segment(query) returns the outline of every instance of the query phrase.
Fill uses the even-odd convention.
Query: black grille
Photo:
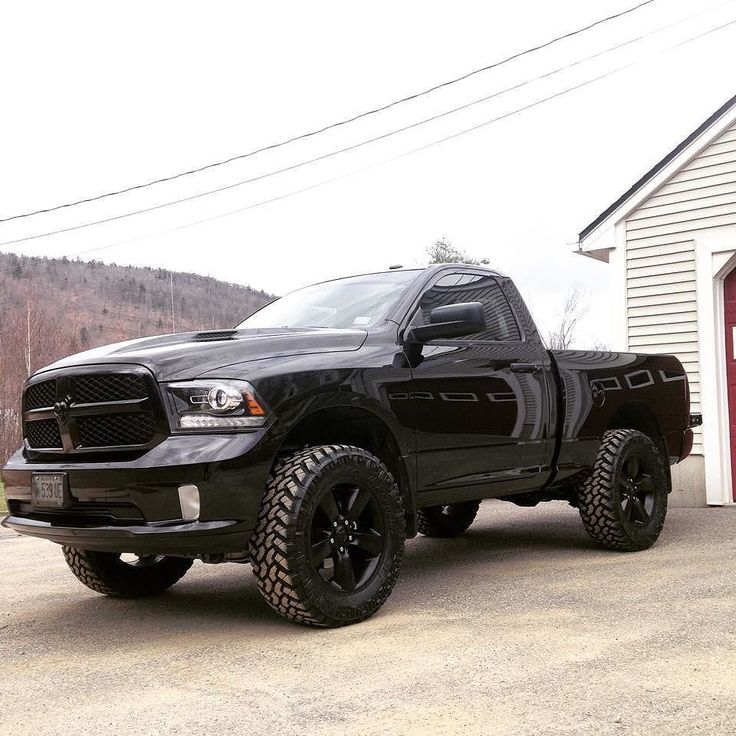
[[[53,378],[30,385],[24,395],[24,433],[29,449],[60,452],[89,452],[101,448],[117,448],[124,450],[149,446],[164,435],[163,411],[152,376],[144,369],[127,369],[120,372],[65,373],[60,371],[52,373]]]
[[[147,391],[143,379],[138,374],[91,374],[74,378],[72,384],[72,398],[77,403],[102,403],[107,402],[139,399],[147,397]]]
[[[48,380],[28,386],[25,396],[25,406],[26,410],[52,407],[56,399],[56,384],[55,380]]]
[[[58,449],[62,448],[62,441],[57,421],[54,419],[44,419],[42,420],[30,421],[25,424],[25,431],[26,437],[30,446],[35,449]]]
[[[80,442],[80,446],[86,448],[99,447],[140,445],[148,443],[153,437],[156,427],[153,415],[149,412],[132,414],[117,414],[80,417],[77,421]]]

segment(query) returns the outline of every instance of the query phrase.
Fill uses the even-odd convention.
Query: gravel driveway
[[[648,552],[628,554],[599,551],[588,541],[575,511],[557,502],[526,510],[499,502],[485,502],[475,526],[460,540],[411,540],[397,588],[379,615],[360,625],[329,631],[308,630],[281,621],[261,600],[247,566],[196,564],[182,582],[160,598],[119,602],[92,593],[71,577],[55,544],[0,534],[0,711],[4,733],[41,735],[158,734],[439,734],[616,734],[732,734],[736,732],[736,509],[672,510],[659,543]]]

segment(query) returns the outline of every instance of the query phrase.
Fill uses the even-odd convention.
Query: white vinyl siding
[[[626,291],[628,348],[635,352],[674,353],[683,363],[689,375],[692,411],[700,411],[700,382],[694,241],[719,229],[736,225],[736,124],[681,169],[626,218]],[[702,434],[699,428],[695,430],[695,453],[702,454]]]

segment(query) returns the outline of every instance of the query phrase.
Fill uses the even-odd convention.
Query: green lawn
[[[0,514],[7,513],[7,505],[5,500],[4,491],[3,485],[0,479]]]

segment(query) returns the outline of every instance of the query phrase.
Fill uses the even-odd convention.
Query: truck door
[[[448,498],[480,498],[533,489],[543,482],[551,454],[550,433],[549,357],[536,333],[528,340],[497,278],[487,272],[464,270],[440,274],[422,293],[410,325],[426,324],[433,308],[449,304],[477,301],[483,305],[487,323],[485,332],[460,338],[434,340],[423,346],[421,358],[412,373],[411,396],[417,440],[417,465],[420,493],[436,495],[438,502],[449,503]],[[433,500],[425,494],[424,503]]]

